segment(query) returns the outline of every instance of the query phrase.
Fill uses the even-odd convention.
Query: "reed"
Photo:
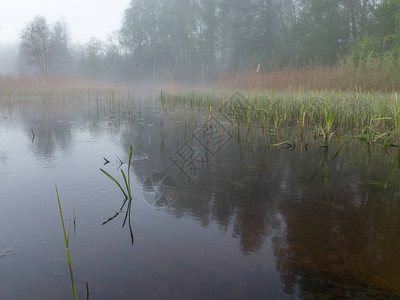
[[[325,144],[324,146],[328,149],[331,138],[336,135],[340,141],[342,143],[343,143],[342,139],[338,133],[331,132],[335,119],[337,111],[335,108],[331,109],[329,107],[327,103],[324,103],[318,107],[319,111],[319,112],[314,108],[317,123],[322,133],[324,140]]]
[[[393,103],[393,115],[395,131],[396,131],[400,139],[400,101],[398,101],[398,98],[397,93],[395,93]]]
[[[297,90],[301,88],[318,91],[324,90],[335,91],[354,91],[361,90],[373,92],[392,92],[400,90],[400,74],[398,71],[399,62],[392,63],[388,63],[388,58],[383,57],[377,58],[371,58],[354,63],[354,58],[347,57],[340,60],[333,66],[322,64],[317,58],[306,63],[298,63],[293,61],[286,65],[281,65],[279,60],[271,61],[269,66],[265,66],[258,70],[255,67],[249,66],[246,71],[234,71],[221,73],[218,79],[217,86],[221,88],[234,89],[257,89],[259,90],[272,89],[284,91],[293,90]]]
[[[101,167],[100,170],[102,172],[114,182],[119,188],[123,194],[125,198],[131,200],[132,198],[131,188],[130,181],[130,169],[133,151],[132,150],[132,146],[130,146],[130,150],[128,167],[127,171],[128,175],[127,177],[122,169],[121,170],[121,171],[125,185],[126,191],[124,189],[121,185],[118,180],[117,180],[111,175],[103,169]]]
[[[232,124],[243,126],[248,130],[253,127],[262,128],[266,132],[281,130],[285,128],[290,128],[298,134],[299,140],[304,138],[312,132],[325,148],[334,137],[343,144],[343,136],[363,139],[372,142],[382,142],[386,146],[395,146],[400,144],[400,102],[397,98],[397,94],[383,94],[358,91],[354,92],[331,92],[325,91],[313,92],[300,89],[296,91],[282,91],[268,90],[264,91],[252,90],[242,90],[241,93],[249,104],[247,108],[243,110],[243,105],[228,102],[234,93],[230,91],[197,92],[194,97],[190,92],[190,98],[184,93],[170,96],[174,105],[190,103],[205,114],[212,110],[214,114],[222,113],[230,119]]]
[[[58,192],[57,184],[55,187],[57,196],[60,214],[63,230],[64,235],[64,239],[66,247],[68,260],[68,264],[70,272],[72,287],[73,289],[74,299],[77,299],[76,289],[75,287],[73,273],[70,255],[69,248],[69,243],[71,224],[71,217],[69,221],[68,236],[66,233],[64,221],[62,211],[62,209]]]

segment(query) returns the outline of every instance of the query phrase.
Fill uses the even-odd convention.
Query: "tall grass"
[[[400,141],[400,102],[395,94],[364,93],[358,92],[307,92],[301,89],[299,90],[286,92],[247,90],[241,92],[250,105],[246,112],[238,114],[239,105],[226,105],[233,93],[229,91],[225,92],[200,93],[196,94],[195,106],[202,109],[205,113],[209,111],[209,106],[215,106],[211,111],[218,113],[222,107],[230,110],[223,113],[230,115],[233,120],[239,118],[238,123],[248,128],[253,127],[262,128],[267,132],[272,129],[292,128],[293,131],[299,138],[303,138],[305,127],[309,131],[313,128],[318,138],[326,147],[334,136],[341,143],[343,135],[355,137],[369,135],[373,136],[370,141],[382,140],[386,146],[398,145]],[[193,97],[191,93],[175,95],[170,105],[181,103],[189,103]]]
[[[270,66],[258,70],[253,67],[248,67],[246,72],[231,71],[222,73],[219,77],[218,84],[219,87],[234,89],[257,89],[296,90],[303,88],[307,90],[322,91],[320,90],[351,91],[388,92],[400,91],[400,81],[399,62],[394,62],[388,57],[373,58],[369,57],[362,61],[355,63],[353,57],[349,57],[341,60],[333,66],[325,65],[317,61],[306,64],[301,64],[293,63],[282,67],[278,62],[271,62]]]

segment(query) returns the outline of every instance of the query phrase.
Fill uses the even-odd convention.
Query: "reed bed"
[[[281,66],[277,63],[273,63],[265,70],[249,67],[245,72],[233,71],[221,73],[218,79],[218,86],[223,88],[236,89],[257,89],[259,90],[272,89],[284,91],[302,89],[317,91],[325,90],[332,91],[358,91],[391,93],[396,91],[400,91],[400,72],[398,72],[398,64],[391,64],[386,61],[383,62],[378,59],[370,59],[369,61],[355,64],[349,59],[343,60],[332,66],[321,64],[317,62],[312,62],[308,64]]]
[[[299,137],[303,137],[305,129],[314,128],[316,133],[326,146],[332,138],[340,140],[343,135],[350,135],[366,142],[380,141],[386,146],[397,146],[400,142],[400,101],[396,92],[392,93],[369,92],[361,90],[343,92],[339,91],[333,92],[328,89],[317,91],[301,88],[284,91],[283,84],[292,77],[282,75],[286,71],[282,69],[283,73],[257,74],[255,76],[277,76],[274,85],[279,88],[279,92],[275,89],[264,90],[256,89],[250,89],[246,86],[244,90],[240,90],[248,105],[244,112],[232,101],[227,108],[233,94],[232,89],[226,90],[219,89],[213,92],[201,89],[188,92],[161,92],[158,97],[164,110],[169,109],[176,109],[181,110],[191,118],[194,108],[201,108],[209,118],[211,114],[216,117],[227,112],[235,119],[240,119],[241,124],[246,124],[250,127],[257,127],[265,130],[291,127]],[[60,100],[70,104],[73,99],[78,104],[93,103],[92,108],[107,114],[112,111],[122,116],[132,116],[135,110],[140,111],[142,103],[141,97],[135,97],[132,90],[128,87],[114,87],[98,86],[98,88],[69,88],[61,84],[56,89],[49,86],[43,88],[21,89],[21,84],[18,89],[0,89],[0,103],[3,110],[12,107],[12,103],[16,101],[27,101],[44,100],[45,106]],[[322,84],[324,80],[328,81],[328,75],[334,79],[334,73],[324,73],[324,69],[333,67],[318,66],[309,70],[311,79]],[[301,76],[296,75],[296,70],[292,70],[294,79],[298,80],[296,86],[301,86]],[[145,100],[148,104],[154,100],[150,98]],[[250,83],[253,77],[249,77]],[[284,80],[279,79],[281,75]]]
[[[397,93],[389,94],[353,92],[306,92],[302,90],[286,92],[248,90],[242,92],[246,107],[237,104],[237,99],[231,99],[233,92],[226,92],[192,93],[169,95],[161,95],[164,104],[172,107],[178,102],[183,102],[190,106],[203,107],[205,111],[211,110],[217,118],[221,114],[229,114],[231,120],[235,120],[244,126],[261,128],[265,130],[276,130],[289,127],[302,139],[304,131],[312,129],[326,147],[332,138],[336,138],[342,143],[342,136],[353,137],[366,142],[381,142],[386,146],[398,146],[400,141],[400,100]]]

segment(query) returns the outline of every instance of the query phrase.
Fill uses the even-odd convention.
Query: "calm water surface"
[[[248,128],[196,108],[192,111],[185,105],[166,105],[155,99],[110,102],[83,98],[62,101],[53,99],[1,100],[0,109],[0,299],[72,299],[73,295],[55,189],[57,183],[66,222],[75,215],[75,223],[71,229],[70,251],[78,297],[86,298],[85,279],[89,281],[90,299],[318,299],[350,298],[371,299],[400,298],[400,152],[396,149],[386,149],[379,145],[368,145],[348,137],[343,147],[336,143],[327,151],[317,147],[312,134],[306,135],[304,145],[265,148],[265,144],[296,139],[295,129],[265,132],[255,127]],[[98,169],[102,168],[123,183],[119,169],[127,170],[130,144],[134,146],[131,173],[133,200],[121,209],[124,198],[117,186]],[[122,227],[129,206],[133,245],[128,222]]]

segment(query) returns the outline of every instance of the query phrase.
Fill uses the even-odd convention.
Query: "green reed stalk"
[[[57,184],[55,187],[57,196],[60,213],[60,215],[62,223],[63,230],[65,243],[67,252],[68,260],[68,264],[70,271],[71,280],[73,289],[74,297],[74,299],[78,300],[77,299],[76,289],[75,286],[74,281],[72,268],[70,255],[69,248],[69,241],[71,224],[71,220],[70,218],[69,223],[68,236],[67,236],[65,228],[61,205],[57,187]]]
[[[112,176],[107,172],[105,170],[101,169],[99,170],[101,171],[112,180],[115,182],[122,192],[124,194],[125,198],[129,198],[128,197],[124,190],[118,181]]]
[[[131,193],[130,176],[130,172],[131,162],[133,153],[132,144],[130,147],[129,161],[128,166],[128,190],[130,198],[132,198]]]

